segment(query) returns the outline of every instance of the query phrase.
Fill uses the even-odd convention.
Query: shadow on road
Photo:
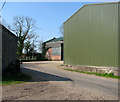
[[[22,72],[26,74],[27,74],[32,77],[32,82],[36,82],[47,81],[73,81],[71,79],[59,76],[55,75],[42,72],[30,69],[26,68],[22,68]]]

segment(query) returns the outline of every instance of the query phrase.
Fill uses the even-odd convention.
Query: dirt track
[[[32,76],[32,82],[22,83],[23,84],[4,86],[3,89],[3,100],[116,100],[114,99],[118,100],[117,99],[116,93],[118,92],[113,91],[109,94],[105,93],[105,92],[107,89],[104,89],[107,85],[107,82],[109,85],[111,82],[111,87],[113,87],[113,89],[109,89],[110,88],[108,84],[108,88],[108,92],[111,90],[116,89],[117,87],[117,81],[116,79],[112,79],[104,78],[82,74],[74,72],[71,72],[63,70],[63,66],[61,66],[62,62],[36,62],[32,63],[24,63],[23,66],[26,67],[22,69],[23,72],[28,74]],[[99,80],[100,82],[104,81],[106,82],[105,84],[103,83],[99,84],[96,82],[95,84],[93,80]],[[92,78],[91,83],[83,78]],[[79,80],[81,76],[82,77],[81,81],[77,80],[78,78]],[[103,91],[99,91],[102,90],[103,87]],[[76,78],[77,76],[77,79],[74,79]],[[90,84],[93,83],[93,85]],[[93,90],[92,88],[93,86]]]

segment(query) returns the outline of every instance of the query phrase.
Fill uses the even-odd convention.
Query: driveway
[[[14,85],[6,86],[3,87],[3,99],[7,99],[14,100],[14,99],[21,100],[117,100],[118,98],[118,81],[117,79],[113,79],[95,76],[94,75],[90,75],[74,72],[64,70],[64,66],[62,66],[63,62],[61,61],[43,61],[39,62],[24,62],[22,65],[22,72],[23,72],[32,76],[32,81],[30,82]]]

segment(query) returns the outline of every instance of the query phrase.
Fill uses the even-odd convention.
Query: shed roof
[[[51,42],[62,41],[63,41],[63,37],[58,37],[60,38],[54,38],[56,39],[49,41]]]
[[[18,40],[18,39],[15,34],[14,34],[4,26],[0,24],[0,27],[2,27],[2,29],[6,31],[7,33],[8,31],[8,34],[17,40]]]
[[[49,43],[59,41],[63,41],[63,37],[55,38],[55,37],[43,43]]]
[[[44,43],[48,43],[57,38],[54,38],[56,37],[53,38],[49,40],[44,42]]]

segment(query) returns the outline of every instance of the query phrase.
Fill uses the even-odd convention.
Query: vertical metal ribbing
[[[118,68],[120,68],[120,1],[118,4]]]
[[[120,77],[120,1],[118,4],[118,74]],[[118,98],[120,101],[120,81],[118,79]]]

